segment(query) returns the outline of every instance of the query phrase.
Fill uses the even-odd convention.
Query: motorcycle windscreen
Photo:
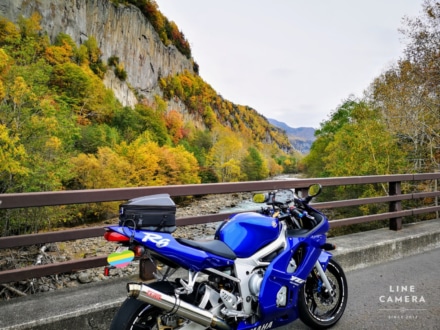
[[[216,234],[217,238],[225,243],[234,251],[238,258],[247,258],[263,247],[277,239],[280,232],[279,224],[277,219],[256,213],[252,212],[236,214],[220,228]]]

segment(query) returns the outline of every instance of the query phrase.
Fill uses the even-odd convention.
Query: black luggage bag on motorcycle
[[[175,215],[176,211],[176,206],[175,204],[168,194],[156,194],[158,195],[153,195],[141,197],[129,200],[128,202],[120,205],[119,210],[119,226],[124,226],[140,230],[146,230],[173,233],[176,228],[176,219]]]

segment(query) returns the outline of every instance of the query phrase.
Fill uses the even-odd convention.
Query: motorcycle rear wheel
[[[310,274],[300,291],[298,299],[299,317],[304,323],[314,329],[326,329],[331,327],[336,324],[343,315],[347,302],[347,282],[346,277],[342,268],[337,262],[331,259],[326,269],[326,275],[336,294],[333,298],[324,290],[324,286],[318,276],[314,276],[314,274]]]
[[[157,318],[161,313],[160,309],[154,306],[145,303],[134,298],[127,298],[122,305],[113,319],[109,330],[126,330],[143,329],[156,330],[158,329],[157,322]]]
[[[123,303],[115,315],[110,326],[110,330],[135,330],[139,329],[158,330],[158,317],[162,315],[163,311],[159,308],[131,297],[129,297]],[[150,284],[151,287],[165,293],[170,294],[174,293],[174,287],[168,282],[155,282]]]

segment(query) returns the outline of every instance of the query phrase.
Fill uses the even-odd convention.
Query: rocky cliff
[[[187,70],[193,73],[193,63],[179,52],[174,46],[165,46],[152,26],[136,6],[128,5],[116,5],[107,0],[46,0],[40,1],[18,0],[2,0],[0,4],[0,15],[14,22],[21,16],[28,17],[35,11],[42,15],[41,26],[52,42],[60,32],[68,34],[79,45],[92,36],[96,39],[103,54],[102,59],[105,63],[110,56],[117,56],[127,72],[127,82],[120,82],[109,69],[104,81],[107,87],[112,89],[117,97],[123,105],[132,106],[137,103],[136,94],[151,99],[153,95],[159,92],[158,77],[173,74]]]

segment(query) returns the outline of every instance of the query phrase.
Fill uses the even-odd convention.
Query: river
[[[228,213],[252,211],[259,210],[263,207],[265,206],[265,204],[257,203],[253,202],[250,198],[249,200],[245,200],[237,204],[236,206],[232,207],[225,208],[220,210],[219,213]],[[302,174],[285,174],[283,175],[279,175],[272,178],[270,179],[273,180],[287,180],[298,179],[302,178]]]

